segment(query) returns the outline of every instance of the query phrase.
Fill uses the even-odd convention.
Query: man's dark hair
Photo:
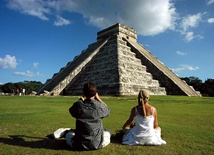
[[[97,91],[97,89],[95,85],[91,82],[89,82],[85,84],[84,83],[83,92],[86,97],[86,98],[90,98],[96,95]]]

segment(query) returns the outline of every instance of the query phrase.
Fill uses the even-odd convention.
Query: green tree
[[[202,81],[202,80],[197,77],[191,76],[189,77],[182,78],[180,79],[185,80],[188,85],[193,86],[194,89],[198,91],[200,91],[202,87],[203,82]]]
[[[16,89],[13,83],[9,82],[10,83],[7,83],[1,86],[1,91],[5,93],[15,93],[15,89]]]
[[[208,80],[204,80],[206,81],[204,82],[202,87],[201,92],[203,95],[208,96],[214,97],[214,79],[206,79]]]

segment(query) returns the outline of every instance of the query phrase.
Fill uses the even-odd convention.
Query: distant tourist
[[[157,115],[157,111],[155,107],[149,105],[149,95],[148,91],[144,90],[139,91],[138,100],[138,105],[132,108],[130,116],[123,126],[123,130],[125,134],[122,139],[122,144],[129,145],[157,145],[166,144],[166,143],[161,137],[161,129],[158,125]],[[133,126],[133,122],[134,120],[134,124]],[[132,126],[132,128],[129,127]]]
[[[71,131],[66,134],[66,141],[69,146],[74,149],[79,150],[94,150],[102,148],[106,146],[110,143],[110,139],[111,135],[110,131],[104,129],[103,127],[102,118],[106,117],[110,114],[110,110],[107,106],[100,98],[98,94],[96,86],[93,83],[89,82],[84,85],[83,89],[84,97],[86,98],[83,98],[73,104],[73,105],[69,110],[71,115],[75,118],[76,118],[76,127],[75,132]]]
[[[20,94],[20,90],[17,86],[16,91],[16,95],[19,96]]]
[[[22,89],[22,94],[25,95],[25,88]]]

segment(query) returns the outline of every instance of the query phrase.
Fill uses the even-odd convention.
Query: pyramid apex
[[[98,32],[97,35],[97,40],[100,40],[107,39],[109,36],[118,35],[122,37],[126,37],[124,38],[129,39],[136,41],[137,39],[137,32],[132,28],[130,28],[120,23],[118,23],[105,29]]]

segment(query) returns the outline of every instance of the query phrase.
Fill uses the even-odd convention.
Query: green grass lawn
[[[75,128],[75,119],[71,117],[68,111],[69,108],[79,97],[64,97],[22,96],[0,96],[0,154],[12,155],[15,154],[39,154],[56,154],[70,155],[73,154],[95,154],[102,155],[106,154],[110,155],[119,154],[129,154],[172,155],[193,155],[202,154],[206,155],[213,154],[214,150],[214,98],[202,97],[170,96],[151,96],[150,104],[156,107],[158,111],[158,115],[159,125],[162,129],[163,138],[167,143],[166,145],[156,146],[126,146],[114,141],[106,147],[100,150],[79,152],[70,150],[66,144],[64,139],[55,140],[46,138],[46,135],[50,134],[57,129],[63,127]],[[101,97],[111,109],[111,115],[103,120],[104,127],[110,129],[114,135],[116,130],[120,130],[125,121],[129,116],[131,108],[137,104],[136,96],[130,96],[128,97]]]

